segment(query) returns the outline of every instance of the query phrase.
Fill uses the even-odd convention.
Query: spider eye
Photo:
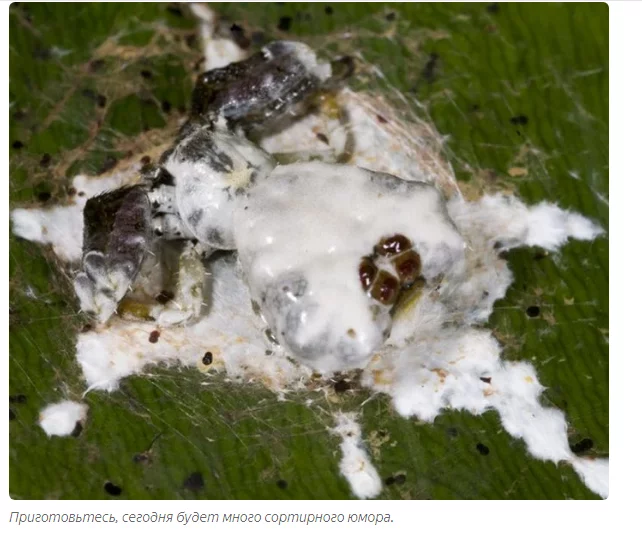
[[[373,282],[377,272],[377,268],[371,258],[363,257],[359,267],[359,275],[362,286],[365,291],[371,286]]]
[[[420,275],[422,266],[420,255],[412,247],[412,241],[402,234],[395,234],[390,236],[383,237],[375,247],[373,255],[362,258],[359,267],[359,275],[362,286],[369,296],[385,306],[395,305],[402,287],[406,288],[413,284]],[[391,267],[392,273],[380,268],[379,262],[384,262],[384,266]]]
[[[379,243],[375,248],[375,252],[380,255],[388,257],[397,255],[411,248],[411,243],[409,239],[403,235],[399,234],[394,234],[396,235],[381,239]]]
[[[421,269],[421,257],[413,250],[411,250],[403,253],[394,260],[394,264],[400,279],[402,285],[408,285],[413,283],[419,276]]]
[[[380,271],[377,275],[373,284],[370,294],[374,299],[385,305],[390,305],[394,303],[397,298],[399,292],[400,286],[399,282],[395,276],[386,271]]]

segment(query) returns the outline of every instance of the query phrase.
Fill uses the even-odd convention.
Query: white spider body
[[[322,371],[362,367],[389,336],[393,311],[402,290],[421,277],[429,282],[451,271],[463,258],[464,242],[449,218],[439,192],[432,184],[404,180],[392,175],[347,165],[311,162],[275,166],[275,159],[245,137],[242,122],[253,123],[286,117],[295,110],[330,77],[330,65],[317,63],[315,54],[303,44],[275,43],[248,60],[203,75],[194,92],[193,117],[184,125],[174,146],[161,159],[158,166],[143,173],[143,184],[93,198],[85,207],[84,271],[76,278],[76,290],[84,310],[96,312],[100,322],[107,321],[139,272],[153,234],[163,240],[183,240],[174,301],[152,308],[149,315],[162,325],[190,322],[201,315],[205,274],[199,258],[218,250],[237,250],[253,298],[275,339],[293,356]]]

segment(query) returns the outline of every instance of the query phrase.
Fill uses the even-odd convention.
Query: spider
[[[280,164],[245,135],[256,128],[268,132],[306,113],[312,100],[321,93],[336,90],[351,71],[350,61],[323,62],[304,43],[277,41],[245,60],[201,74],[193,91],[191,113],[170,149],[163,154],[158,163],[142,170],[140,183],[90,198],[85,207],[82,267],[74,282],[82,311],[93,313],[101,324],[109,321],[135,280],[154,242],[179,242],[182,246],[174,301],[151,314],[159,325],[194,322],[201,315],[205,271],[201,260],[220,250],[236,250],[254,301],[275,339],[294,357],[322,371],[363,366],[390,334],[393,314],[402,290],[419,280],[435,281],[461,262],[465,244],[448,215],[440,193],[429,183],[406,181],[393,175],[348,165],[315,161]]]

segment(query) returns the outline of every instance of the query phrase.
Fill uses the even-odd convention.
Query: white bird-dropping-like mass
[[[584,217],[545,201],[530,208],[514,196],[488,195],[469,203],[460,196],[450,168],[438,155],[438,134],[426,126],[413,126],[394,118],[394,112],[382,99],[344,90],[336,98],[350,121],[353,149],[347,163],[390,173],[409,180],[430,182],[448,195],[447,211],[467,245],[464,263],[445,278],[439,289],[427,289],[395,318],[390,337],[364,370],[361,382],[373,391],[388,394],[398,414],[431,422],[444,409],[461,409],[477,415],[495,408],[507,433],[524,441],[527,451],[536,459],[570,463],[588,487],[602,497],[608,496],[608,460],[575,457],[568,444],[566,419],[560,410],[543,407],[539,400],[543,389],[530,362],[502,362],[500,346],[489,331],[477,327],[487,321],[495,301],[504,297],[513,277],[506,261],[499,257],[499,251],[522,246],[538,246],[554,251],[570,239],[591,240],[603,232],[599,226]],[[260,382],[278,392],[303,389],[313,370],[288,360],[282,348],[273,345],[264,335],[265,325],[252,311],[250,294],[238,264],[231,258],[208,262],[207,271],[212,274],[212,285],[201,319],[192,325],[162,328],[157,343],[150,342],[149,333],[157,328],[153,323],[113,318],[106,326],[78,335],[76,354],[89,388],[115,390],[123,377],[142,372],[145,365],[166,362],[223,370],[231,380]],[[16,209],[11,213],[14,235],[51,246],[58,257],[67,263],[80,260],[82,241],[82,209],[88,196],[135,181],[135,168],[96,179],[79,176],[74,179],[76,190],[86,192],[86,198],[75,197],[69,205],[43,209]],[[278,134],[264,138],[261,146],[271,152],[310,152],[331,160],[345,148],[347,126],[321,112],[306,116]],[[338,415],[334,432],[342,436],[340,469],[357,497],[366,498],[378,495],[382,484],[366,453],[355,416]],[[206,27],[214,19],[205,12],[202,31],[208,68],[237,60],[236,53],[220,45]],[[148,293],[160,290],[146,272],[136,285]],[[200,360],[207,350],[214,355],[212,365],[205,367]],[[319,143],[317,132],[327,132],[329,145]],[[69,431],[70,419],[56,431]],[[337,203],[342,204],[341,193],[337,191]],[[378,121],[378,115],[386,116],[386,122]]]
[[[197,367],[202,371],[224,371],[230,381],[259,382],[275,391],[283,391],[301,389],[312,373],[310,369],[288,359],[282,349],[270,343],[264,333],[266,327],[261,319],[252,310],[250,295],[236,260],[223,258],[208,263],[206,268],[214,277],[204,314],[194,323],[183,326],[160,327],[151,322],[112,318],[107,326],[79,334],[77,342],[77,358],[90,389],[116,390],[120,380],[132,374],[141,373],[146,366],[161,363]],[[212,353],[212,363],[204,366],[202,359],[207,352]],[[158,330],[158,341],[150,341],[150,334]]]
[[[214,33],[214,29],[216,22],[216,15],[205,3],[189,3],[190,9],[195,16],[200,19],[200,33],[203,44],[205,56],[205,60],[204,71],[226,66],[230,63],[243,60],[248,54],[232,40],[218,37]]]
[[[336,413],[334,417],[336,426],[331,431],[341,437],[340,451],[342,456],[339,466],[340,472],[348,482],[354,495],[361,499],[375,498],[381,492],[382,483],[377,471],[371,462],[363,442],[361,428],[354,413]]]
[[[428,280],[445,273],[463,258],[464,242],[447,215],[439,192],[431,184],[404,181],[394,177],[351,166],[312,162],[279,166],[264,180],[253,187],[235,214],[236,247],[254,297],[278,338],[294,355],[320,372],[363,367],[382,342],[391,322],[388,308],[377,303],[364,292],[359,276],[359,265],[362,258],[371,254],[375,246],[383,237],[399,233],[411,239],[422,261],[422,273]]]
[[[48,436],[67,436],[72,434],[76,428],[78,423],[83,423],[86,418],[88,410],[88,406],[81,403],[67,400],[46,406],[40,413],[39,424]]]
[[[103,192],[116,189],[135,179],[135,173],[139,168],[139,164],[115,173],[103,176],[98,179],[82,175],[76,176],[73,180],[73,186],[76,194],[70,197],[68,205],[59,205],[49,208],[18,208],[10,212],[14,235],[34,242],[52,246],[54,252],[59,259],[66,262],[78,261],[82,256],[83,226],[83,210],[86,203],[90,198]]]

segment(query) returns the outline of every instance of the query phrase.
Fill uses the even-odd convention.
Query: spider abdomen
[[[427,280],[447,271],[463,257],[464,241],[447,215],[439,192],[431,184],[405,181],[397,177],[352,166],[307,162],[276,167],[265,181],[253,185],[242,210],[235,213],[235,243],[254,298],[276,337],[293,355],[321,371],[329,371],[363,367],[385,340],[392,326],[392,311],[398,301],[401,288],[409,286],[421,275]]]

